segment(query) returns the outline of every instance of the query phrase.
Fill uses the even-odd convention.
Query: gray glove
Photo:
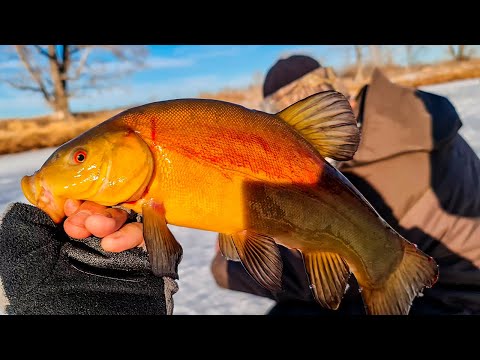
[[[41,210],[33,206],[20,203],[13,203],[0,221],[0,275],[3,292],[0,285],[0,305],[7,314],[88,314],[93,315],[108,314],[117,315],[126,314],[170,315],[173,311],[173,296],[178,290],[177,283],[171,278],[154,276],[151,271],[146,251],[140,248],[136,248],[119,253],[107,253],[100,247],[100,239],[92,237],[79,241],[67,236],[61,224],[57,225]],[[134,221],[134,216],[130,216],[129,222]]]

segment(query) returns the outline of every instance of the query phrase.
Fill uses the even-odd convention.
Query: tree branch
[[[456,57],[456,51],[454,46],[452,45],[448,45],[448,50],[451,56],[455,59]]]
[[[108,45],[96,45],[95,47],[111,52],[118,60],[127,61],[131,61],[141,65],[144,62],[143,59],[147,54],[145,47],[141,46],[130,46]]]
[[[50,75],[53,83],[54,93],[54,102],[53,106],[55,111],[65,117],[69,117],[70,112],[68,104],[67,81],[62,79],[64,74],[64,64],[57,51],[57,45],[48,45],[48,51],[51,57],[49,63],[50,61]],[[62,57],[68,62],[68,47],[66,50],[64,45]]]
[[[92,49],[93,48],[87,47],[83,53],[75,70],[75,73],[73,77],[67,77],[67,80],[73,81],[79,79],[79,78],[82,73],[83,69],[85,66],[89,55]],[[65,73],[65,76],[68,76],[68,73]]]
[[[34,45],[34,46],[39,52],[41,54],[47,57],[47,58],[51,58],[51,55],[44,49],[40,46],[38,45]]]
[[[66,72],[68,69],[69,64],[70,60],[70,46],[68,45],[61,45],[63,46],[62,59],[62,63],[61,65],[62,71]]]
[[[60,77],[62,84],[66,94],[68,92],[67,85],[67,75],[70,67],[71,61],[70,46],[68,45],[63,45],[62,62],[60,66],[59,67],[60,73]]]
[[[25,46],[19,45],[15,45],[18,54],[21,61],[33,79],[37,84],[41,92],[48,103],[52,103],[52,96],[48,92],[43,82],[40,74],[37,70],[33,68],[29,61],[28,56],[25,50]]]
[[[72,56],[81,50],[81,48],[79,46],[69,45],[70,47],[70,55]]]
[[[29,85],[27,85],[16,83],[10,80],[3,80],[12,87],[21,90],[26,90],[38,92],[42,92],[41,88],[40,87],[36,87]]]

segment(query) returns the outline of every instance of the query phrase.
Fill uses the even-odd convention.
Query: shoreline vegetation
[[[14,153],[29,150],[58,146],[96,125],[126,109],[127,108],[90,112],[85,112],[74,114],[74,120],[65,121],[57,119],[52,115],[20,119],[0,119],[0,154]],[[396,66],[387,66],[379,68],[394,82],[402,85],[415,87],[475,78],[480,78],[480,59],[457,62],[445,62],[427,65],[418,65],[407,68]],[[259,109],[262,101],[262,84],[257,82],[244,89],[224,89],[215,93],[200,93],[197,97],[222,100],[236,103],[254,109]],[[343,81],[351,96],[355,95],[361,87],[369,82],[369,77],[373,70],[366,68],[362,79],[355,79],[354,70],[345,69],[337,75]]]

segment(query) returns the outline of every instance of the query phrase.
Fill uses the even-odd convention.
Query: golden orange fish
[[[391,228],[346,178],[326,161],[325,157],[340,160],[351,159],[358,146],[359,132],[349,103],[341,93],[327,91],[310,96],[273,115],[226,102],[201,99],[181,99],[152,103],[124,111],[61,146],[34,175],[22,178],[22,189],[28,200],[45,211],[58,223],[64,218],[63,206],[66,198],[92,201],[107,206],[120,205],[143,214],[145,240],[153,272],[159,276],[168,275],[177,278],[177,268],[182,256],[182,249],[169,230],[167,224],[219,232],[219,248],[227,258],[241,261],[247,271],[263,286],[273,291],[281,291],[282,263],[276,243],[301,251],[316,300],[326,308],[337,309],[345,292],[349,275],[353,273],[362,290],[362,295],[368,314],[407,314],[414,299],[423,289],[434,284],[439,274],[436,263]]]

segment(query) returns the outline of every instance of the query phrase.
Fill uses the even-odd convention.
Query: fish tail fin
[[[438,266],[432,257],[425,254],[421,251],[412,243],[406,242],[404,257],[398,267],[382,287],[373,289],[369,288],[362,288],[362,295],[366,308],[368,314],[379,315],[407,315],[415,297],[420,295],[425,287],[429,288],[433,286],[438,278]]]

